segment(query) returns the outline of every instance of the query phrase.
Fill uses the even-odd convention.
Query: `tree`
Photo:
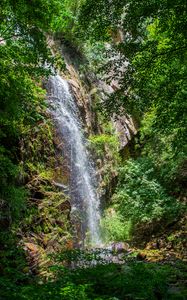
[[[159,0],[137,1],[112,1],[107,0],[99,1],[87,1],[83,4],[80,16],[80,26],[84,32],[84,37],[93,41],[110,41],[111,46],[108,52],[108,62],[103,68],[108,76],[108,81],[115,78],[118,78],[119,89],[108,98],[104,104],[105,109],[112,115],[115,111],[120,112],[122,107],[131,114],[139,118],[142,122],[143,128],[141,131],[141,142],[142,153],[150,156],[159,167],[162,175],[162,179],[166,183],[173,181],[179,181],[183,182],[184,178],[179,178],[184,174],[186,151],[185,139],[186,133],[185,106],[186,92],[186,79],[187,75],[186,62],[187,45],[186,36],[186,31],[187,19],[186,15],[187,6],[185,2],[181,0],[173,1]],[[112,33],[119,29],[123,31],[123,39],[121,43],[114,43],[112,37]],[[120,69],[123,64],[124,66],[123,70]]]
[[[1,71],[0,78],[0,171],[0,196],[2,204],[6,211],[7,217],[5,221],[1,215],[1,225],[8,229],[7,222],[10,224],[23,208],[23,204],[26,194],[20,181],[21,175],[21,154],[20,150],[21,140],[30,127],[43,120],[43,111],[45,110],[44,97],[45,92],[41,89],[41,80],[51,72],[51,66],[55,61],[47,42],[47,36],[53,32],[54,26],[54,20],[61,18],[61,14],[63,7],[63,2],[59,0],[46,1],[40,0],[31,1],[27,0],[22,1],[2,0],[0,14],[0,67]]]

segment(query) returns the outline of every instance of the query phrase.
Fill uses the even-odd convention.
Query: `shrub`
[[[116,135],[104,134],[100,134],[102,135],[98,135],[92,136],[89,138],[89,140],[91,144],[91,148],[97,153],[95,154],[103,156],[105,155],[105,152],[110,152],[115,160],[119,160],[118,149],[119,151],[119,143],[118,138]]]
[[[113,197],[113,202],[116,203],[117,210],[126,221],[130,221],[133,226],[143,223],[159,222],[159,221],[163,220],[166,224],[172,220],[178,217],[182,209],[182,205],[174,198],[168,195],[166,191],[157,179],[155,170],[154,166],[150,160],[146,158],[142,158],[135,160],[129,159],[119,170],[119,180],[116,192]]]
[[[131,222],[125,222],[123,217],[113,209],[108,209],[102,219],[101,223],[101,227],[103,238],[106,241],[104,242],[115,241],[120,241],[125,240],[130,238],[129,234],[131,230]]]

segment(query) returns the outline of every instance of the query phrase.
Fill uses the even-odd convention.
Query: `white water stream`
[[[59,132],[63,138],[65,150],[70,166],[70,194],[72,206],[72,215],[78,215],[81,224],[82,238],[84,240],[88,234],[89,240],[92,246],[99,246],[101,243],[100,236],[99,223],[100,221],[99,198],[96,191],[96,186],[95,171],[86,146],[86,139],[83,133],[83,128],[79,116],[79,112],[75,100],[70,91],[67,81],[63,80],[59,75],[55,76],[51,76],[48,83],[48,88],[49,98],[52,108],[52,113],[56,122]]]

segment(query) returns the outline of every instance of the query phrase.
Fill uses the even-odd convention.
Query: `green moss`
[[[95,158],[96,161],[99,162],[98,168],[102,178],[102,180],[100,183],[101,190],[105,190],[107,186],[109,186],[113,177],[117,176],[117,170],[119,165],[121,161],[121,158],[119,152],[120,147],[119,143],[119,139],[117,135],[113,126],[112,122],[105,120],[105,118],[100,114],[98,114],[98,118],[99,118],[98,122],[100,122],[100,127],[102,131],[102,133],[96,135],[92,135],[89,137],[90,145],[90,149],[93,154],[94,154]]]

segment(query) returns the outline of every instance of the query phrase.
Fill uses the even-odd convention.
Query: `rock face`
[[[68,81],[70,85],[78,106],[80,112],[80,116],[85,126],[85,130],[88,135],[92,134],[97,126],[96,121],[96,115],[92,108],[93,103],[92,102],[93,89],[90,90],[86,84],[82,83],[82,81],[80,78],[78,73],[72,65],[67,65],[67,68],[70,78]]]
[[[27,165],[27,176],[25,179],[25,185],[29,193],[27,201],[27,213],[21,223],[19,232],[20,240],[19,244],[25,251],[29,268],[29,272],[35,274],[42,274],[48,276],[44,271],[50,262],[47,254],[57,253],[68,244],[72,241],[71,235],[70,212],[71,208],[68,196],[68,181],[69,175],[66,163],[62,158],[62,141],[60,140],[52,122],[50,114],[45,113],[44,117],[44,121],[32,127],[30,131],[22,141],[22,158],[23,164]]]
[[[68,80],[78,104],[81,116],[85,125],[85,129],[89,135],[92,134],[99,134],[103,132],[102,125],[99,124],[101,120],[99,120],[100,118],[95,110],[96,103],[101,102],[105,99],[107,95],[110,95],[119,88],[118,82],[112,81],[110,85],[103,80],[99,80],[95,74],[92,74],[88,71],[84,74],[79,71],[79,63],[77,63],[76,55],[80,55],[76,53],[76,51],[72,54],[72,49],[68,49],[61,45],[61,52],[63,57],[65,58],[67,70],[64,75]],[[111,120],[116,131],[119,137],[120,144],[120,148],[123,149],[133,137],[137,132],[137,125],[134,119],[130,116],[124,112],[124,116],[114,116]],[[114,34],[121,38],[122,38],[120,29]],[[80,63],[86,63],[83,61]]]
[[[116,131],[117,136],[118,134],[120,145],[120,150],[127,146],[128,144],[131,140],[137,133],[138,126],[132,116],[129,115],[123,110],[125,112],[120,115],[118,115],[114,114],[111,120]],[[99,89],[101,97],[101,101],[106,98],[106,94],[108,96],[115,92],[119,87],[117,83],[115,85],[112,81],[110,86],[103,81],[99,81]]]
[[[116,120],[112,122],[114,122],[114,126],[119,137],[120,145],[121,149],[128,145],[128,144],[134,136],[135,135],[137,134],[137,128],[136,128],[134,120],[127,114],[123,116],[118,116]]]
[[[114,253],[119,253],[128,252],[129,248],[129,247],[128,243],[122,242],[115,242],[111,244],[112,251],[116,252]]]
[[[107,84],[103,81],[97,79],[95,75],[88,72],[83,74],[79,69],[79,67],[75,61],[76,60],[74,56],[70,55],[66,48],[66,53],[62,52],[63,57],[65,57],[66,65],[66,71],[61,76],[68,81],[71,91],[75,98],[84,127],[84,132],[88,138],[94,136],[101,137],[108,137],[110,142],[114,136],[118,137],[119,147],[117,144],[116,149],[112,150],[109,144],[101,141],[103,144],[103,153],[98,154],[98,149],[91,149],[97,170],[97,178],[99,183],[101,196],[106,199],[110,198],[115,188],[117,181],[117,165],[118,163],[116,157],[118,153],[127,147],[129,143],[137,133],[137,126],[131,116],[124,112],[123,116],[118,116],[114,115],[110,120],[104,120],[102,115],[98,110],[98,103],[102,103],[106,96],[111,94],[116,90],[117,86]],[[112,131],[108,132],[108,127],[112,128]]]

